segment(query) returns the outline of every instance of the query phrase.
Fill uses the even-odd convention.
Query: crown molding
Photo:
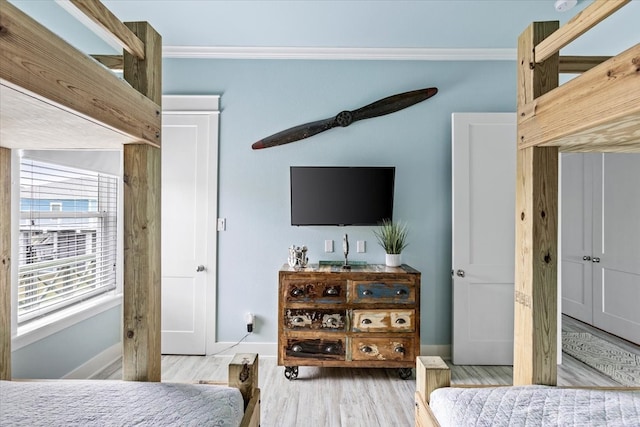
[[[504,48],[489,49],[479,48],[336,48],[314,47],[236,47],[186,46],[163,46],[163,58],[220,59],[272,59],[327,60],[393,60],[416,61],[509,61],[516,60],[516,49]]]

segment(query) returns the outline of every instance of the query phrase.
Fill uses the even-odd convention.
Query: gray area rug
[[[626,386],[640,386],[640,355],[629,352],[615,345],[588,333],[563,332],[562,336],[563,346],[562,350],[570,355],[613,379],[618,382]]]

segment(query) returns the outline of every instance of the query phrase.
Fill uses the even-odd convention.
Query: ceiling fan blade
[[[261,149],[289,143],[313,136],[337,126],[345,127],[356,121],[386,115],[398,111],[416,104],[425,100],[433,96],[438,92],[438,88],[427,88],[394,95],[384,98],[353,111],[343,111],[334,117],[293,127],[277,133],[263,139],[252,144],[252,149]]]

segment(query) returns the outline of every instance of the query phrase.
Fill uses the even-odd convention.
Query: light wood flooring
[[[396,370],[376,369],[330,368],[300,367],[298,380],[288,381],[283,374],[284,368],[277,366],[275,357],[261,356],[259,366],[259,381],[262,394],[261,415],[263,427],[296,427],[300,426],[327,427],[389,427],[414,425],[414,406],[415,378],[403,380],[398,377]],[[231,356],[162,356],[162,381],[195,381],[203,379],[219,381],[225,381]],[[508,366],[451,366],[452,370],[452,382],[460,384],[512,384],[512,368]],[[558,385],[615,386],[619,384],[564,353],[563,362],[558,368]],[[585,331],[612,341],[630,351],[640,354],[640,347],[605,333],[568,317],[563,317],[563,329],[570,331]],[[121,378],[121,368],[117,363],[100,373],[99,378],[112,379]]]

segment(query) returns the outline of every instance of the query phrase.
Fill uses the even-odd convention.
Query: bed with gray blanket
[[[228,382],[224,383],[202,380],[198,383],[149,382],[108,380],[48,380],[0,381],[0,426],[40,426],[44,427],[63,426],[98,426],[102,427],[119,426],[137,426],[144,427],[173,426],[258,427],[260,423],[260,390],[258,386],[258,354],[241,354],[234,355],[228,367]]]
[[[5,426],[172,426],[205,426],[238,427],[244,415],[244,402],[239,389],[231,387],[194,384],[140,382],[97,380],[62,380],[58,381],[0,381],[0,425]]]
[[[416,365],[415,426],[420,427],[527,427],[604,427],[640,427],[640,388],[623,387],[611,388],[561,387],[540,385],[506,386],[451,385],[451,373],[448,366],[440,357],[428,356],[418,356]]]
[[[527,386],[477,388],[460,388],[452,387],[435,389],[431,394],[429,405],[441,427],[484,426],[498,427],[503,426],[574,426],[578,427],[595,426],[624,426],[635,427],[640,426],[640,392],[582,389],[571,389],[548,386],[531,385]]]

